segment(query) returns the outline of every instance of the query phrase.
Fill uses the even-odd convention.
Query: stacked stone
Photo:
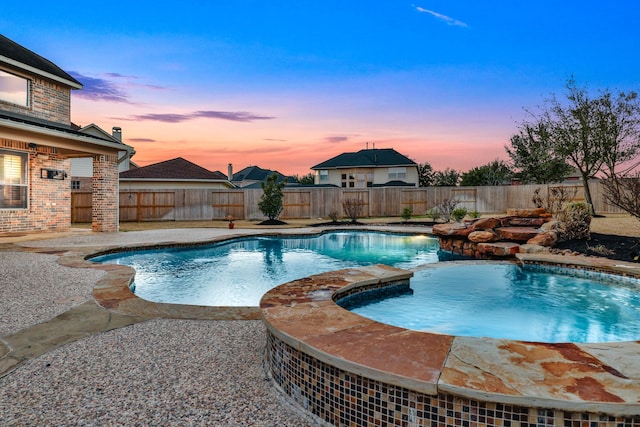
[[[556,243],[558,239],[558,235],[555,229],[557,223],[543,207],[533,209],[508,209],[506,217],[497,217],[483,218],[462,223],[437,224],[433,226],[433,233],[438,237],[441,250],[471,258],[485,259],[514,257],[518,253],[523,252],[528,253],[545,251]]]

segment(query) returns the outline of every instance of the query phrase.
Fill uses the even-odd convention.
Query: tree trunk
[[[585,203],[587,203],[589,207],[590,213],[593,217],[595,214],[595,212],[589,185],[589,177],[582,174],[583,184],[585,199]]]

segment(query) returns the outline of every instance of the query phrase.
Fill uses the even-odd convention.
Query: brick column
[[[102,232],[115,232],[119,231],[119,179],[117,159],[117,155],[99,155],[93,157],[92,200],[92,227],[93,231]]]

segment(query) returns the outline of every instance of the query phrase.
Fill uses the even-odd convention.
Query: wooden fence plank
[[[410,207],[413,215],[422,215],[446,199],[454,198],[470,211],[477,211],[483,214],[502,214],[509,208],[519,208],[534,207],[532,197],[536,189],[540,188],[542,195],[548,195],[554,185],[534,185],[479,187],[432,187],[420,188],[392,187],[357,189],[345,189],[334,187],[315,187],[285,188],[284,193],[282,219],[305,218],[327,218],[334,212],[344,218],[343,200],[359,199],[363,205],[361,216],[401,216],[403,208]],[[225,219],[229,214],[238,219],[261,220],[266,219],[257,207],[263,193],[261,189],[239,189],[221,190],[201,189],[181,189],[175,190],[120,191],[120,221],[185,220]],[[73,192],[71,200],[72,222],[91,222],[91,193]],[[623,213],[621,209],[606,203],[603,187],[598,181],[591,181],[590,186],[594,201],[594,209],[598,214]],[[574,201],[584,200],[584,192],[581,183],[566,186],[575,188]]]

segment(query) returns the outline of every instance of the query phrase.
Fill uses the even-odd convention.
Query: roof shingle
[[[82,84],[66,72],[52,62],[13,41],[1,34],[0,35],[0,56],[2,56],[16,62],[52,75],[68,82],[72,87],[81,88]]]
[[[353,152],[343,153],[319,164],[312,167],[311,170],[320,169],[329,169],[353,167],[378,167],[401,166],[416,166],[417,163],[394,150],[395,149],[364,149],[357,152]]]
[[[120,172],[120,178],[158,179],[165,179],[169,180],[173,179],[188,180],[226,180],[225,176],[218,172],[213,172],[180,157],[127,171]]]

